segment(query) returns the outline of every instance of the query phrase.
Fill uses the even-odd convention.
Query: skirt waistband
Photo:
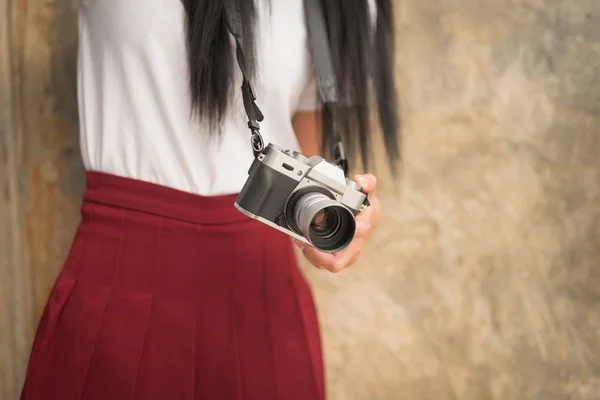
[[[247,221],[250,219],[236,209],[234,203],[238,194],[211,196],[203,196],[178,190],[160,185],[129,178],[122,177],[100,172],[90,171],[86,174],[87,186],[83,196],[84,202],[91,202],[155,215],[198,224],[220,224]]]

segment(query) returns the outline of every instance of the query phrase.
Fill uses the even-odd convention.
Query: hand
[[[377,182],[376,176],[369,174],[363,175],[356,175],[354,179],[361,187],[362,191],[367,193],[371,205],[361,212],[356,217],[356,230],[355,235],[351,243],[345,248],[339,252],[332,254],[322,252],[311,246],[297,240],[293,241],[301,250],[309,262],[318,268],[327,270],[336,273],[350,266],[358,260],[365,243],[370,236],[379,224],[380,214],[380,205],[375,193]]]

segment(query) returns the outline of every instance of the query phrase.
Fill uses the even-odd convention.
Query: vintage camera
[[[295,151],[284,150],[270,143],[254,160],[248,172],[249,176],[235,203],[236,208],[249,217],[256,219],[324,252],[331,253],[340,251],[352,241],[356,230],[355,215],[370,205],[367,196],[361,191],[359,185],[345,176],[342,169],[318,156],[308,158]]]

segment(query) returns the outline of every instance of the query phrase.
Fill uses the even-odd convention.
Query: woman
[[[81,2],[78,86],[83,160],[88,173],[81,221],[67,260],[52,291],[38,328],[21,399],[122,399],[325,399],[322,355],[317,319],[310,289],[298,269],[289,237],[242,214],[232,206],[245,180],[253,156],[239,89],[241,77],[235,61],[232,37],[226,27],[223,0],[143,0],[87,0]],[[259,104],[266,117],[260,126],[265,141],[309,155],[319,153],[332,139],[331,124],[321,123],[320,108],[307,41],[303,4],[301,0],[227,0],[242,11],[243,48]],[[322,1],[341,98],[350,100],[336,116],[349,154],[361,153],[365,166],[369,162],[370,112],[377,110],[391,164],[398,160],[392,68],[392,13],[389,0]],[[368,174],[355,177],[372,204],[357,217],[357,233],[350,246],[335,254],[326,254],[298,243],[305,257],[317,267],[337,272],[353,264],[380,219],[375,177]],[[368,107],[371,86],[379,107]]]

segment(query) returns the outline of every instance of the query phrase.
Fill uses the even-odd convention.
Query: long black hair
[[[369,0],[320,0],[325,16],[334,66],[338,79],[339,98],[351,100],[336,112],[336,123],[341,129],[341,133],[348,155],[360,153],[365,169],[370,165],[372,128],[371,117],[376,110],[387,155],[393,170],[400,159],[398,106],[394,81],[394,22],[392,0],[374,0],[376,7],[376,26],[373,32]],[[246,69],[251,74],[256,70],[255,57],[256,1],[270,1],[266,0],[183,0],[185,10],[191,97],[193,111],[213,124],[218,124],[224,116],[232,94],[234,70],[236,65],[225,17],[225,2],[230,1],[243,14],[242,25],[243,49],[246,56]],[[322,149],[326,152],[331,143],[331,115],[324,112]]]

